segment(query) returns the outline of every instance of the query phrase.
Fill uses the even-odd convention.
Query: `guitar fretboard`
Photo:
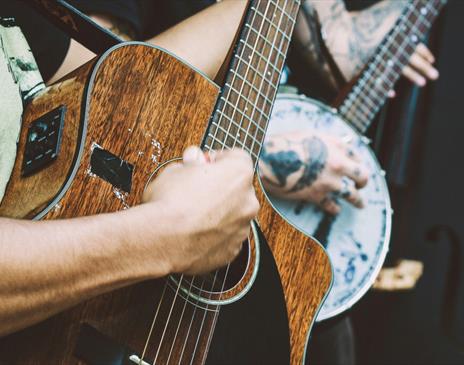
[[[251,155],[256,164],[272,109],[273,102],[276,95],[280,78],[300,4],[300,0],[254,0],[250,3],[242,30],[233,55],[225,84],[220,93],[212,119],[204,139],[204,148],[218,150],[237,147],[247,150]]]
[[[351,123],[359,132],[364,133],[367,129],[380,108],[385,102],[388,92],[393,89],[394,85],[400,76],[404,67],[408,62],[416,47],[429,31],[436,17],[447,0],[414,0],[406,4],[401,16],[378,48],[360,77],[342,103],[338,108],[339,114],[347,121]]]

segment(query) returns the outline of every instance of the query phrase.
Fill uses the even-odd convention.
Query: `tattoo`
[[[266,144],[263,148],[260,159],[270,166],[274,175],[277,179],[280,187],[284,187],[286,185],[287,177],[291,174],[299,170],[302,166],[302,162],[296,152],[291,150],[289,151],[280,151],[276,153],[269,153],[266,147],[270,147]]]
[[[368,60],[386,34],[391,29],[385,29],[383,26],[386,18],[396,13],[399,15],[405,4],[403,1],[384,1],[366,10],[360,12],[359,15],[353,17],[353,36],[350,40],[350,49],[357,51],[357,57],[360,63],[356,68],[358,72]]]
[[[297,181],[294,186],[287,191],[292,192],[296,192],[310,186],[318,178],[321,171],[325,168],[328,152],[325,143],[317,137],[304,138],[301,142],[293,142],[287,141],[288,146],[293,148],[286,150],[272,153],[268,151],[269,145],[264,145],[260,159],[271,168],[273,174],[278,181],[278,187],[285,188],[287,184],[287,177],[303,168],[302,176]],[[304,155],[302,159],[295,150],[296,144],[302,144]]]
[[[343,49],[336,49],[328,43],[329,49],[339,65],[342,63],[351,70],[345,68],[344,74],[350,78],[356,73],[360,71],[390,29],[385,28],[392,26],[391,21],[394,16],[398,17],[407,2],[402,0],[388,1],[383,1],[357,13],[356,15],[351,15],[347,10],[345,6],[344,0],[334,0],[329,12],[325,16],[320,18],[322,28],[327,36],[343,33],[347,34],[346,47]]]
[[[303,174],[302,175],[290,192],[295,192],[310,186],[318,177],[320,173],[325,167],[326,162],[328,153],[327,148],[325,144],[322,140],[317,137],[313,137],[303,140],[302,142],[305,153],[305,158],[306,162],[304,166]]]

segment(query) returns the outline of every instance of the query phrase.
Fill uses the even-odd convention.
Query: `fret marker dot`
[[[418,40],[418,37],[416,35],[412,35],[411,38],[411,39],[415,44]]]
[[[388,66],[391,67],[393,66],[394,62],[392,60],[388,60],[387,63]]]
[[[428,11],[427,12],[427,8],[423,7],[420,11],[422,15],[426,15]]]

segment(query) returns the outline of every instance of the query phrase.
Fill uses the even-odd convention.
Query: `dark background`
[[[450,0],[446,10],[437,23],[431,37],[431,47],[436,55],[441,79],[421,91],[402,82],[399,86],[400,95],[388,108],[385,120],[371,134],[374,138],[381,162],[387,171],[394,210],[391,250],[387,264],[391,265],[399,258],[421,260],[424,265],[424,273],[415,290],[399,293],[381,293],[371,291],[352,311],[354,320],[357,344],[357,352],[360,364],[464,364],[464,272],[463,261],[464,215],[463,211],[464,195],[464,165],[462,159],[464,155],[464,123],[460,109],[464,104],[461,89],[464,84],[463,62],[464,50],[464,0]],[[366,2],[359,3],[351,2],[352,8],[365,6]],[[411,127],[411,133],[405,136],[405,124]]]

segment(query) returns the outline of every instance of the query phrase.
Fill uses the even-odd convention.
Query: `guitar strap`
[[[26,4],[32,7],[47,18],[51,22],[74,39],[96,54],[101,54],[112,47],[124,41],[113,33],[95,23],[92,19],[80,11],[63,0],[24,0]]]
[[[16,145],[20,131],[23,108],[23,97],[29,94],[30,89],[36,89],[36,85],[42,86],[40,74],[27,44],[19,28],[15,26],[12,19],[6,19],[0,18],[0,203],[3,198],[5,190],[13,168],[16,156]],[[21,71],[21,68],[28,69],[28,71]]]
[[[16,157],[17,142],[19,135],[23,110],[23,101],[26,101],[45,86],[29,46],[19,27],[16,26],[13,19],[0,18],[0,167],[0,202],[2,201],[14,164]],[[34,8],[46,17],[53,23],[73,38],[95,53],[100,54],[113,46],[122,42],[120,38],[98,25],[83,13],[62,0],[25,0],[26,4]]]

